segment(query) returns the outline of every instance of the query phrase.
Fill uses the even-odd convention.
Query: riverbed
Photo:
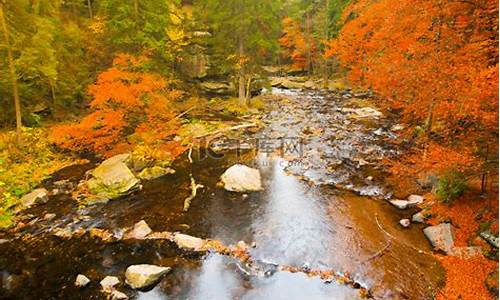
[[[146,263],[172,267],[173,271],[150,291],[138,292],[122,284],[117,288],[133,299],[355,299],[360,297],[357,291],[341,284],[324,282],[319,278],[307,276],[307,269],[330,269],[348,273],[371,292],[375,299],[431,299],[442,282],[443,272],[422,232],[422,225],[412,224],[409,229],[399,226],[399,220],[411,216],[412,211],[400,211],[386,201],[393,195],[386,183],[381,160],[387,157],[398,157],[398,148],[390,142],[397,136],[391,120],[379,115],[360,115],[359,109],[369,101],[368,96],[347,91],[332,92],[273,89],[273,93],[284,98],[271,104],[272,109],[261,117],[264,127],[257,133],[248,132],[237,139],[226,139],[217,142],[218,155],[202,155],[195,149],[192,164],[183,156],[173,164],[176,173],[146,183],[140,192],[103,204],[80,208],[68,195],[54,196],[47,204],[35,207],[27,211],[36,221],[20,232],[5,235],[6,242],[0,243],[1,297],[13,299],[102,299],[106,297],[100,290],[99,281],[107,275],[117,276],[123,281],[125,269],[131,264]],[[250,251],[252,258],[261,262],[299,267],[305,272],[276,272],[270,275],[251,272],[233,258],[213,253],[198,255],[181,251],[172,243],[159,240],[134,240],[106,243],[87,235],[65,239],[52,235],[56,228],[86,229],[96,227],[115,232],[131,226],[144,219],[154,231],[176,231],[204,238],[216,239],[228,244],[244,241],[255,246]],[[227,192],[218,186],[219,177],[227,168],[238,163],[258,168],[262,174],[264,191],[246,194]],[[66,178],[78,181],[93,164],[68,168],[54,175],[53,181]],[[204,187],[193,200],[189,212],[183,212],[184,199],[190,194],[190,174]],[[81,273],[92,279],[89,286],[79,290],[74,285],[75,276]],[[55,213],[57,217],[51,220],[36,219],[47,213]]]

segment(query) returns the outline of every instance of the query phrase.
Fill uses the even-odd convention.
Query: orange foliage
[[[488,291],[485,286],[486,277],[493,271],[498,269],[498,262],[489,260],[482,256],[477,256],[466,259],[450,256],[440,257],[439,259],[446,271],[446,284],[442,291],[435,296],[437,300],[459,299],[466,300],[482,300],[495,299]]]
[[[107,156],[131,150],[134,144],[144,144],[164,149],[172,159],[183,151],[183,147],[172,139],[180,125],[179,121],[176,117],[176,112],[171,103],[183,96],[180,91],[169,89],[166,81],[158,75],[135,71],[133,69],[138,67],[147,59],[143,57],[138,58],[128,55],[119,55],[114,59],[113,66],[99,75],[96,83],[89,87],[89,93],[92,98],[90,106],[94,111],[76,124],[57,126],[53,128],[51,136],[52,141],[61,147],[80,152],[88,151]]]
[[[280,45],[283,50],[283,57],[290,58],[293,62],[292,68],[298,70],[303,70],[306,68],[307,60],[307,55],[308,47],[306,39],[302,30],[299,22],[289,17],[285,17],[282,21],[283,30],[283,34],[279,41]],[[311,44],[311,51],[315,47]]]
[[[429,221],[430,224],[436,225],[445,220],[450,220],[454,226],[455,241],[455,246],[462,247],[469,246],[469,243],[479,229],[481,223],[494,222],[498,219],[497,213],[498,209],[498,195],[492,192],[488,199],[479,198],[475,193],[468,193],[452,204],[447,204],[434,201],[429,211],[433,217]],[[432,195],[429,195],[425,198],[433,199]]]
[[[358,17],[346,23],[341,32],[339,38],[330,44],[329,54],[338,56],[342,61],[351,68],[350,79],[367,87],[371,87],[389,100],[394,107],[403,109],[407,121],[424,122],[432,111],[435,119],[446,123],[445,130],[465,132],[464,121],[475,122],[496,129],[498,116],[498,54],[496,22],[498,21],[498,3],[492,0],[463,2],[452,1],[400,0],[386,0],[376,2],[365,0],[359,2],[347,9],[346,14],[357,13]]]
[[[488,147],[488,155],[498,152],[498,2],[491,0],[456,1],[446,0],[433,1],[427,0],[362,0],[353,2],[344,12],[344,25],[338,38],[330,42],[326,55],[335,56],[350,69],[349,76],[351,81],[367,88],[371,88],[382,96],[384,105],[400,110],[403,122],[423,127],[434,135],[419,145],[424,147],[392,170],[396,173],[412,170],[416,173],[430,169],[439,174],[448,167],[473,173],[480,169],[486,158],[484,149]]]

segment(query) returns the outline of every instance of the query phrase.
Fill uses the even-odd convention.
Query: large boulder
[[[441,250],[447,253],[451,253],[454,246],[454,238],[452,225],[449,223],[442,223],[435,226],[431,226],[427,227],[423,230],[425,235],[431,243],[434,248],[438,250]]]
[[[27,194],[22,197],[20,201],[23,207],[29,207],[35,204],[45,203],[49,200],[48,197],[48,192],[46,189],[42,188],[38,188]]]
[[[259,191],[263,190],[262,185],[260,171],[241,164],[236,164],[227,169],[221,176],[221,180],[226,190],[236,192],[244,192]]]
[[[135,289],[145,289],[150,287],[156,284],[160,280],[162,276],[169,272],[172,269],[168,267],[163,267],[154,265],[144,264],[137,265],[132,265],[127,268],[125,275],[126,279],[126,283]]]
[[[123,155],[118,155],[104,161],[98,167],[91,171],[92,178],[87,181],[87,186],[92,194],[106,197],[112,199],[129,193],[138,187],[140,182],[134,175],[125,163],[130,159],[130,154],[121,154]]]

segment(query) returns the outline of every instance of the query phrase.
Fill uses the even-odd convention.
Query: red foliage
[[[52,131],[51,138],[59,146],[78,152],[89,151],[108,156],[113,154],[130,150],[134,144],[139,143],[167,149],[169,155],[173,158],[183,151],[183,147],[171,140],[180,124],[176,117],[176,112],[171,103],[183,95],[180,91],[168,89],[167,82],[157,74],[144,73],[132,70],[145,61],[144,57],[137,58],[127,55],[119,55],[114,61],[114,65],[99,75],[96,83],[89,87],[89,93],[92,98],[90,106],[94,111],[76,124],[56,126]]]

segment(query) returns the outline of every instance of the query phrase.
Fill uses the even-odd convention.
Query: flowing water
[[[275,94],[285,95],[289,100],[277,101],[273,110],[262,118],[266,125],[261,132],[244,136],[250,144],[259,145],[258,149],[225,151],[224,156],[195,159],[191,166],[184,157],[175,163],[176,174],[147,182],[139,193],[101,205],[80,208],[66,195],[54,197],[48,203],[29,210],[35,220],[21,232],[5,234],[6,242],[0,244],[1,298],[18,299],[102,299],[106,297],[99,289],[99,282],[105,275],[116,275],[123,281],[125,268],[130,264],[147,263],[173,267],[173,271],[150,291],[137,292],[123,284],[117,288],[135,299],[358,299],[358,291],[336,283],[324,283],[321,279],[307,276],[305,272],[289,273],[280,271],[264,275],[270,263],[294,266],[304,269],[332,269],[348,273],[370,289],[376,299],[431,299],[442,279],[442,271],[432,254],[418,224],[404,230],[398,223],[399,219],[411,216],[412,211],[399,211],[386,202],[391,193],[384,184],[384,175],[379,166],[380,158],[398,154],[389,141],[395,137],[388,120],[361,120],[354,118],[352,95],[306,91],[274,90]],[[257,245],[251,249],[251,256],[262,264],[262,270],[249,270],[233,258],[216,254],[197,255],[178,250],[172,242],[158,240],[126,241],[104,243],[86,235],[65,240],[51,234],[55,228],[102,228],[117,232],[143,219],[156,231],[178,231],[199,237],[217,239],[229,245],[242,240]],[[260,168],[265,191],[246,195],[227,192],[217,186],[219,175],[236,162]],[[184,199],[190,194],[189,173],[205,187],[198,194],[187,213],[182,212]],[[77,182],[92,165],[69,168],[55,175],[53,180],[70,177]],[[90,285],[82,289],[74,288],[73,281],[79,272],[93,280]],[[273,146],[284,144],[283,136],[294,147],[275,152]],[[57,213],[57,218],[49,221],[35,218],[48,212]],[[382,229],[396,239],[389,239]]]

